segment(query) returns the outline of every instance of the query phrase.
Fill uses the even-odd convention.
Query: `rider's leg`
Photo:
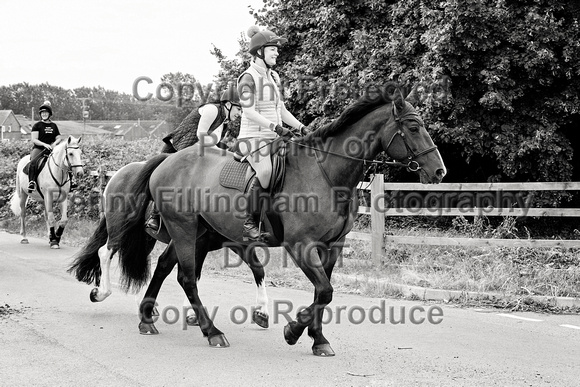
[[[152,211],[146,223],[146,227],[151,229],[155,231],[159,231],[160,225],[160,214],[154,202],[153,205]]]
[[[41,153],[43,153],[43,149],[38,148],[34,147],[30,154],[30,162],[28,175],[29,181],[28,189],[29,193],[30,193],[36,189],[36,184],[37,170],[36,166],[37,160]]]
[[[270,237],[269,233],[263,232],[256,223],[253,216],[254,212],[260,213],[262,201],[259,196],[261,190],[260,185],[266,189],[269,187],[269,180],[272,170],[272,165],[270,155],[270,146],[265,144],[264,140],[256,139],[249,141],[244,141],[240,143],[240,151],[244,154],[248,154],[251,148],[257,151],[248,157],[249,162],[256,172],[256,176],[250,181],[248,190],[247,203],[244,213],[243,240],[256,240],[265,239]]]
[[[160,226],[160,214],[154,202],[152,210],[150,215],[145,224],[146,228],[149,228],[158,233]],[[161,153],[176,153],[177,151],[173,146],[169,139],[164,139],[164,144],[162,148]]]

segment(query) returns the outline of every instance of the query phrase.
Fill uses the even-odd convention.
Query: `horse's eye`
[[[419,131],[419,127],[417,126],[412,126],[408,129],[413,133],[417,133]]]

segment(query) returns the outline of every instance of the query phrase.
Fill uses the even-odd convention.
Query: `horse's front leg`
[[[293,248],[289,245],[285,246],[288,251],[296,263],[311,281],[315,288],[314,301],[311,305],[297,313],[296,317],[296,321],[289,322],[284,329],[284,335],[287,343],[293,345],[296,343],[306,327],[309,327],[309,334],[314,340],[312,348],[314,355],[321,356],[334,356],[335,352],[331,348],[329,343],[322,333],[322,318],[325,307],[332,301],[333,289],[323,263],[324,261],[329,260],[328,254],[324,253],[322,259],[318,251],[327,252],[327,248],[316,242],[311,241],[305,244],[297,243]],[[330,268],[329,273],[333,272]]]
[[[60,205],[61,211],[61,218],[59,222],[58,223],[58,227],[54,233],[57,244],[59,244],[65,228],[68,222],[68,199],[65,197],[61,203]]]
[[[262,263],[258,258],[253,248],[248,249],[241,246],[242,252],[237,252],[240,256],[248,265],[252,271],[257,288],[256,291],[256,300],[257,306],[252,315],[252,321],[262,328],[269,328],[268,298],[266,290],[265,273]]]
[[[324,309],[319,307],[315,311],[315,316],[308,328],[308,335],[314,340],[313,349],[314,353],[318,355],[329,355],[325,353],[328,349],[332,350],[322,333],[322,325]],[[326,249],[322,247],[318,250],[322,265],[328,280],[330,281],[334,266],[342,253],[345,239],[343,238]],[[315,289],[314,299],[315,301],[319,299],[319,295]],[[322,353],[316,353],[317,351]]]
[[[26,204],[28,196],[23,189],[20,193],[19,201],[20,213],[20,234],[22,238],[21,241],[22,244],[28,244],[29,242],[27,238],[25,222],[26,210]]]
[[[49,241],[50,248],[58,249],[59,245],[57,241],[55,229],[55,223],[56,225],[55,216],[53,210],[53,198],[50,192],[48,191],[44,193],[44,213],[47,229]]]

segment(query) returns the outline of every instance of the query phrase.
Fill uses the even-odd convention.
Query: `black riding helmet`
[[[49,113],[49,119],[53,114],[50,102],[49,101],[45,101],[40,107],[38,111],[39,112],[39,116],[43,111],[45,111]]]

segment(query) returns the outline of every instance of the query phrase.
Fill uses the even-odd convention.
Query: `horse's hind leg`
[[[161,287],[165,279],[171,272],[177,263],[177,258],[174,247],[171,241],[159,258],[152,278],[141,302],[139,309],[141,322],[140,320],[139,329],[141,334],[158,334],[159,332],[154,325],[153,320],[153,312],[155,308],[156,300]]]
[[[182,222],[179,226],[177,222],[167,223],[168,228],[170,228],[170,234],[174,242],[179,264],[178,281],[184,290],[198,319],[200,328],[205,337],[207,336],[210,346],[215,347],[228,347],[229,343],[224,335],[214,324],[206,310],[198,294],[197,282],[203,262],[208,251],[208,247],[205,243],[201,243],[202,238],[197,242],[198,223],[196,219],[190,219],[188,222]]]
[[[110,268],[113,252],[108,247],[109,240],[107,243],[99,248],[98,253],[100,261],[101,271],[101,277],[100,282],[96,285],[98,286],[91,291],[90,296],[90,300],[93,302],[100,302],[106,299],[112,292],[111,288],[110,275]]]

